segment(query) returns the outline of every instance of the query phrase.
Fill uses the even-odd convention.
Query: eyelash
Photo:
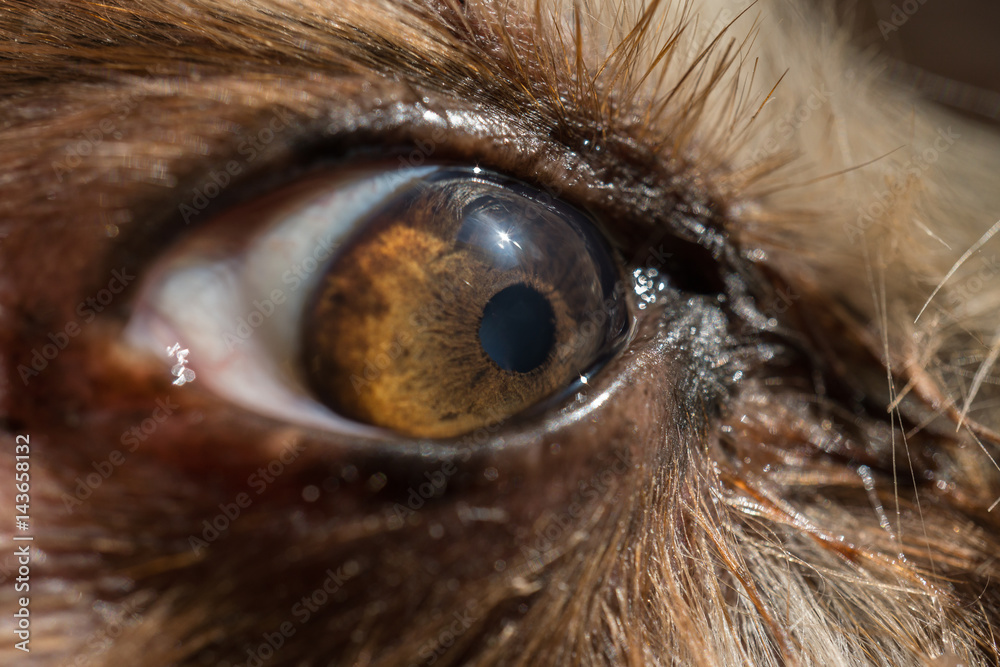
[[[171,178],[177,185],[141,207],[161,213],[137,216],[137,223],[122,226],[109,264],[144,261],[175,238],[227,209],[263,192],[275,189],[322,169],[364,160],[416,164],[432,159],[439,163],[471,163],[511,175],[532,185],[555,199],[564,198],[582,208],[607,208],[609,204],[602,196],[603,187],[595,172],[568,149],[550,145],[548,152],[561,152],[561,159],[547,161],[548,170],[536,169],[538,157],[526,166],[524,150],[459,131],[429,125],[423,120],[433,114],[436,119],[444,114],[429,111],[423,102],[408,108],[395,107],[396,120],[389,119],[390,111],[382,108],[342,121],[350,130],[318,129],[318,122],[297,117],[287,110],[260,115],[264,120],[251,124],[235,137],[216,142],[215,158],[208,163],[192,163],[192,171],[179,171]],[[290,122],[290,134],[266,143],[259,142],[260,152],[249,137],[259,137],[275,117]],[[572,171],[581,174],[568,188],[552,172],[569,170],[567,164],[573,164]],[[615,216],[619,220],[624,212],[616,209]],[[150,96],[146,101],[155,105],[156,99]],[[253,152],[242,160],[249,146]],[[508,135],[519,130],[512,129],[501,134]],[[551,167],[561,163],[559,170]]]

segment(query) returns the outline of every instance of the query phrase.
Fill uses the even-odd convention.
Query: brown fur
[[[980,255],[964,263],[914,324],[929,294],[999,215],[997,136],[893,90],[817,15],[778,0],[718,20],[712,4],[582,5],[482,1],[352,1],[23,3],[1,2],[0,179],[0,368],[4,441],[30,433],[32,446],[32,665],[240,665],[286,623],[295,631],[265,665],[409,664],[988,665],[998,664],[1000,518],[988,509],[1000,495],[995,377],[997,282],[972,290]],[[196,383],[172,388],[168,361],[132,349],[121,337],[144,273],[163,247],[266,188],[295,179],[308,160],[327,155],[340,164],[413,146],[435,128],[432,117],[448,118],[448,135],[432,159],[475,163],[528,181],[598,215],[631,270],[653,258],[681,287],[638,315],[635,339],[583,391],[554,410],[443,443],[345,438],[248,413]],[[279,111],[293,121],[190,226],[177,208]],[[26,385],[18,371],[121,266],[140,277]],[[87,498],[67,503],[75,488],[165,396],[180,407]],[[190,541],[243,492],[253,501],[218,539],[195,551]],[[962,138],[916,175],[905,166],[950,123]],[[411,493],[440,474],[447,487],[415,512],[398,512]],[[889,207],[859,228],[858,209],[895,184]],[[284,453],[283,472],[257,496],[248,480]],[[294,606],[331,580],[329,600],[303,621]],[[74,167],[66,157],[96,127],[102,135]],[[805,107],[810,116],[788,137],[777,123]],[[0,649],[5,665],[24,658],[8,635]],[[0,590],[5,611],[17,598],[9,577]],[[817,108],[808,106],[816,84],[831,88]],[[12,482],[2,482],[3,508],[13,507]],[[11,481],[14,459],[5,452],[0,467]]]

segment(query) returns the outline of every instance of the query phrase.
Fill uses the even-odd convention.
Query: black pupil
[[[479,331],[481,346],[488,356],[503,370],[521,373],[527,373],[542,365],[548,357],[553,346],[555,334],[554,312],[548,300],[536,290],[524,284],[515,284],[500,291],[491,298],[484,308]]]

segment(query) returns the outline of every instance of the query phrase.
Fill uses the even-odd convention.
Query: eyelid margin
[[[653,236],[656,226],[664,226],[679,234],[685,221],[671,214],[679,204],[696,217],[711,209],[701,204],[703,186],[684,185],[699,179],[668,173],[667,166],[636,155],[634,166],[622,169],[631,151],[627,137],[608,138],[619,146],[566,146],[544,135],[544,128],[528,129],[522,119],[508,118],[492,110],[440,94],[414,91],[398,82],[341,77],[332,79],[324,99],[315,88],[323,79],[298,82],[312,102],[296,107],[265,104],[254,111],[222,108],[219,114],[254,117],[236,124],[216,123],[216,135],[198,140],[209,148],[206,155],[183,155],[165,166],[176,186],[133,202],[129,213],[134,222],[121,227],[121,235],[113,242],[110,266],[127,256],[130,262],[144,261],[171,242],[186,229],[199,226],[216,214],[263,191],[275,189],[314,170],[361,159],[389,159],[403,166],[420,166],[427,161],[472,163],[514,176],[547,193],[609,220],[631,220],[606,230],[615,242],[633,243],[634,233],[622,233],[628,225],[643,229],[640,235]],[[269,126],[276,118],[287,124],[288,130],[275,135]],[[343,99],[330,100],[330,90],[344,89]],[[156,104],[157,97],[148,95],[143,104]],[[262,146],[259,141],[273,135],[271,141]],[[641,179],[637,169],[649,169]],[[706,219],[709,227],[721,226]],[[247,128],[239,134],[233,128]]]

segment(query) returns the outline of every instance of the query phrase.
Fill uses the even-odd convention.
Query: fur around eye
[[[992,266],[1000,217],[1000,135],[888,78],[879,49],[857,49],[845,21],[830,8],[793,0],[110,0],[104,3],[0,0],[0,434],[16,447],[30,444],[30,470],[6,450],[0,477],[29,474],[28,489],[0,486],[0,498],[29,493],[28,531],[8,520],[5,537],[32,536],[24,555],[0,557],[0,602],[5,610],[25,610],[26,625],[0,645],[0,663],[41,665],[976,665],[1000,664],[1000,414],[996,304],[1000,298]],[[200,366],[195,381],[176,386],[166,352],[177,338],[142,346],[128,324],[142,313],[158,259],[208,229],[216,214],[299,175],[317,155],[336,155],[342,164],[405,156],[407,168],[472,164],[550,193],[593,217],[636,286],[620,295],[633,319],[627,340],[601,355],[613,327],[585,339],[572,363],[523,392],[539,409],[504,406],[513,417],[431,440],[401,428],[379,430],[286,397],[248,403],[263,378],[293,376],[283,365],[230,383],[245,401],[221,394]],[[532,274],[470,292],[469,315],[447,322],[436,338],[503,366],[529,368],[543,353],[510,359],[480,333],[502,290],[525,285],[512,301],[552,307],[553,343],[559,350],[565,322],[601,302],[605,280],[593,281],[594,253],[565,253]],[[328,341],[310,341],[296,327],[289,338],[333,358],[356,344],[357,327],[339,330],[334,311],[301,297]],[[378,252],[378,234],[358,234],[344,263],[321,274],[332,296]],[[137,276],[92,317],[77,314],[116,275]],[[251,242],[251,215],[230,219],[229,249]],[[410,374],[455,378],[438,355]],[[439,403],[485,398],[457,381]],[[595,361],[601,369],[561,393],[555,387]],[[915,26],[932,3],[896,2]],[[496,196],[505,206],[527,207],[528,189]],[[216,276],[189,280],[204,296],[223,284]],[[395,222],[416,229],[420,209],[399,210]],[[465,247],[458,271],[475,266],[475,249]],[[600,284],[586,299],[563,285]],[[462,199],[460,182],[440,204]],[[389,285],[423,299],[427,290]],[[534,311],[539,328],[549,319],[544,307]],[[206,358],[191,345],[191,368]]]

